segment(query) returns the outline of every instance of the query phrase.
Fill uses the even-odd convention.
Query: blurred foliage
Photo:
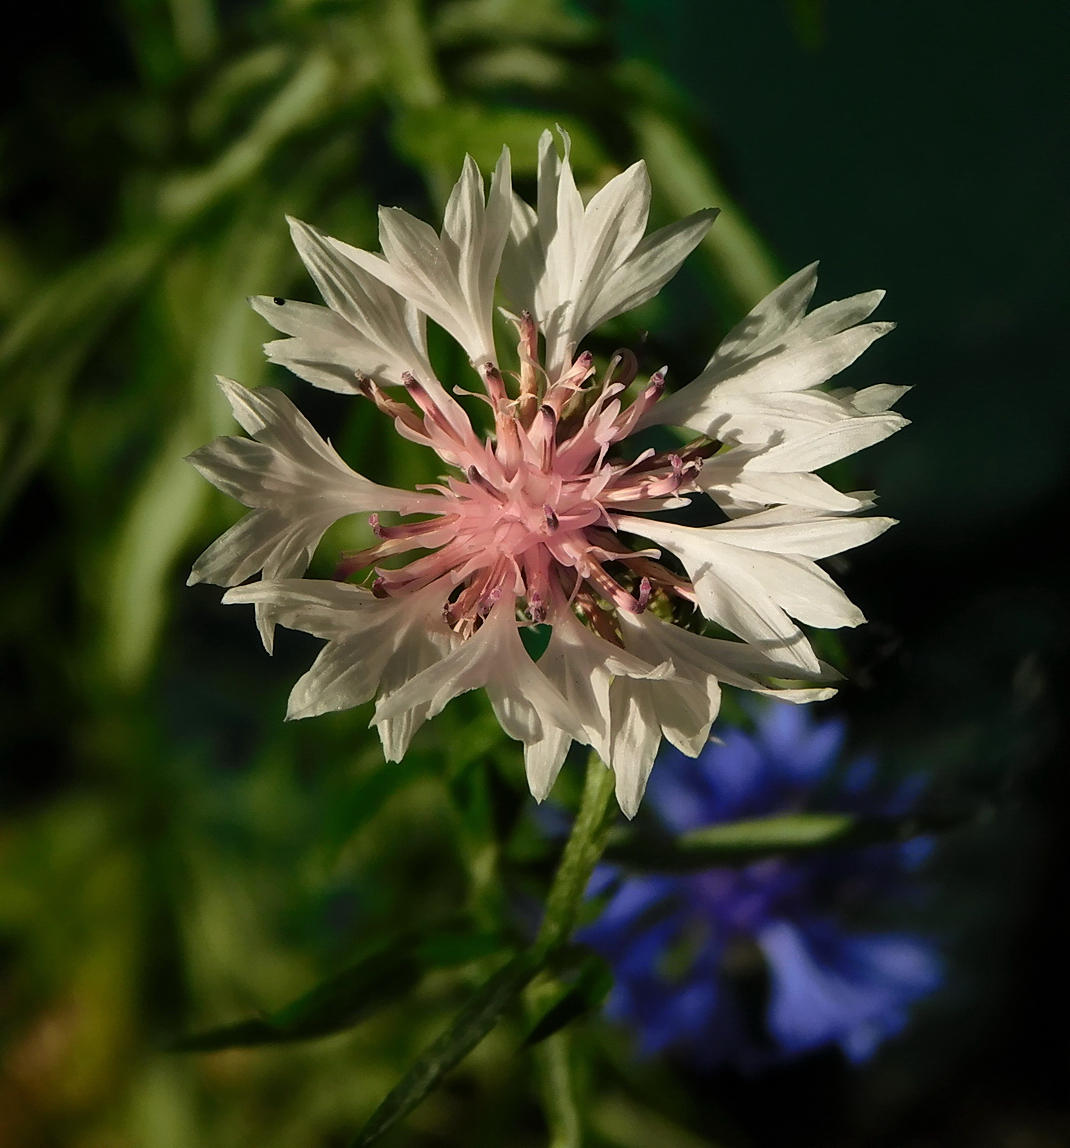
[[[282,216],[293,213],[360,245],[374,246],[376,203],[399,203],[429,217],[438,211],[466,151],[485,167],[509,144],[519,188],[532,189],[538,133],[557,122],[572,133],[574,167],[590,187],[645,154],[665,220],[713,202],[724,210],[695,273],[729,320],[776,282],[774,260],[725,193],[677,95],[661,76],[616,56],[603,24],[558,0],[280,0],[243,4],[196,0],[118,0],[86,17],[114,55],[110,73],[35,89],[3,131],[5,219],[0,235],[0,499],[8,564],[0,598],[5,681],[0,716],[15,766],[2,784],[9,814],[0,825],[0,931],[5,1055],[0,1073],[0,1145],[152,1146],[342,1144],[496,958],[477,951],[402,985],[346,1038],[190,1058],[162,1051],[178,1033],[264,1014],[349,965],[370,941],[463,918],[485,929],[502,918],[499,852],[519,814],[524,786],[512,750],[478,700],[464,699],[432,726],[402,766],[384,766],[363,712],[285,728],[281,699],[309,644],[285,640],[273,666],[258,656],[247,621],[219,608],[213,589],[181,587],[190,558],[234,518],[236,509],[195,475],[182,456],[231,424],[212,377],[219,372],[255,386],[269,377],[258,344],[268,335],[245,296],[311,290],[290,247]],[[539,1123],[519,1046],[527,1023],[519,1012],[466,1062],[464,1081],[422,1107],[399,1143],[417,1143],[430,1128],[454,1144],[539,1143]],[[403,484],[432,477],[418,447],[382,436],[378,413],[304,390],[301,404],[369,472]],[[337,549],[364,527],[345,523],[327,541]],[[653,326],[673,316],[655,303],[639,319]],[[517,895],[541,896],[539,864]],[[640,338],[639,328],[620,321],[606,338]],[[257,1023],[262,1038],[281,1014]]]

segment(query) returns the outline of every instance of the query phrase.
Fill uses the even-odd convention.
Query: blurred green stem
[[[547,899],[545,913],[534,947],[535,954],[543,958],[567,942],[575,926],[581,902],[592,872],[606,845],[611,821],[608,813],[614,790],[613,774],[593,751],[589,758],[581,804]]]
[[[684,215],[709,206],[720,206],[720,214],[703,242],[704,249],[740,311],[747,311],[778,285],[782,278],[775,259],[756,229],[751,225],[705,160],[680,127],[669,118],[650,108],[642,108],[633,114],[632,120],[640,152],[649,163],[653,180],[674,211]]]
[[[571,1062],[571,1039],[567,1029],[554,1034],[536,1045],[532,1051],[538,1075],[538,1083],[550,1137],[549,1148],[581,1148],[582,1132]]]
[[[538,961],[543,962],[568,941],[575,927],[581,903],[593,870],[605,848],[612,819],[610,810],[614,789],[613,774],[593,751],[589,756],[581,804],[548,896],[543,921],[532,952]],[[533,1051],[544,1112],[551,1137],[549,1148],[581,1148],[581,1127],[571,1067],[569,1034],[563,1030],[540,1042]],[[554,981],[541,979],[527,989],[526,999],[529,1015],[536,1018],[556,989]]]

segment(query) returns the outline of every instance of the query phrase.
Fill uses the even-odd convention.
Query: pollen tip
[[[652,585],[649,578],[645,576],[640,580],[639,593],[637,598],[638,612],[642,612],[647,608],[652,592]]]

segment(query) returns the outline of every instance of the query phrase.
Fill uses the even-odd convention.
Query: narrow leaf
[[[419,1105],[449,1071],[454,1067],[481,1041],[539,970],[540,964],[530,954],[524,953],[515,958],[497,972],[473,994],[446,1031],[433,1042],[377,1108],[354,1142],[353,1148],[365,1148],[379,1140],[391,1127]]]
[[[605,999],[613,985],[612,971],[606,962],[600,958],[592,955],[584,963],[575,982],[563,990],[535,1022],[523,1043],[526,1048],[536,1045],[581,1017],[597,1009]]]
[[[420,980],[423,970],[411,938],[402,943],[382,946],[349,968],[322,983],[291,1003],[263,1018],[255,1018],[181,1038],[169,1046],[173,1052],[195,1052],[289,1042],[330,1035],[352,1027],[407,994]]]
[[[856,848],[881,842],[902,841],[952,828],[974,819],[979,811],[931,811],[903,816],[860,816],[832,813],[797,813],[716,825],[674,837],[666,834],[626,830],[611,837],[604,860],[643,870],[682,871],[750,863],[764,857],[787,853],[801,853],[832,848]]]

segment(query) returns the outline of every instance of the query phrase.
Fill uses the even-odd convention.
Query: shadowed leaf
[[[196,1052],[288,1042],[330,1035],[352,1027],[407,994],[420,980],[424,970],[415,955],[411,940],[403,944],[385,946],[347,969],[317,986],[290,1004],[263,1018],[255,1018],[178,1039],[169,1047],[173,1052]]]
[[[604,960],[592,955],[585,960],[574,983],[565,988],[535,1022],[523,1043],[526,1048],[536,1045],[581,1017],[597,1009],[605,999],[613,985],[613,976],[610,968]]]
[[[528,953],[516,957],[496,973],[473,994],[446,1031],[431,1044],[374,1112],[353,1143],[353,1148],[363,1148],[376,1142],[395,1124],[415,1108],[437,1085],[445,1074],[458,1064],[490,1031],[507,1008],[513,1003],[539,970],[539,963]]]

